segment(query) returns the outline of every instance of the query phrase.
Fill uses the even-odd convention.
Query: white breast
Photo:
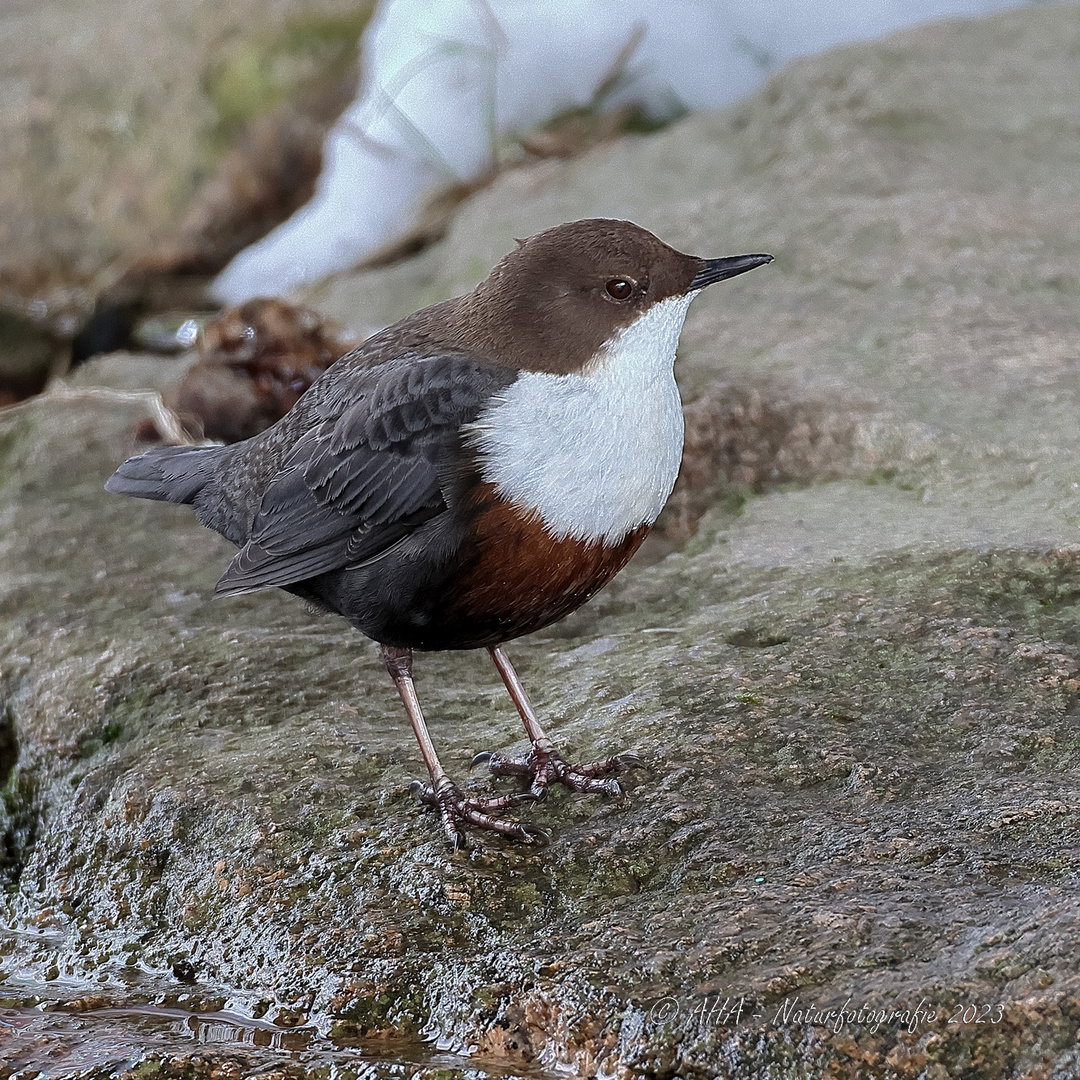
[[[683,414],[673,369],[678,338],[692,294],[661,301],[608,342],[598,362],[587,374],[559,375],[525,373],[483,411],[470,431],[470,441],[480,452],[482,478],[492,483],[500,496],[527,513],[535,513],[553,536],[614,544],[641,525],[655,522],[674,485],[680,465],[683,442]]]

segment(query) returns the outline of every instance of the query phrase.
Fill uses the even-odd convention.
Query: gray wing
[[[266,488],[248,540],[217,585],[215,595],[235,594],[295,583],[374,558],[422,524],[446,510],[446,470],[458,453],[460,425],[474,420],[489,397],[514,380],[513,372],[463,354],[411,355],[357,373],[348,389],[346,405],[327,418],[315,417]]]

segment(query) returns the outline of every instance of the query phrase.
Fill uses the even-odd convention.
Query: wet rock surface
[[[916,1077],[1068,1075],[1077,1068],[1080,808],[1080,437],[1077,416],[1080,105],[1080,8],[1061,7],[927,29],[792,66],[747,104],[526,177],[510,175],[468,204],[448,240],[417,263],[333,283],[319,299],[339,319],[377,323],[471,283],[518,236],[560,219],[599,213],[630,215],[680,246],[708,255],[771,249],[777,264],[693,305],[679,369],[698,435],[695,521],[569,620],[509,650],[560,746],[582,760],[633,749],[651,768],[628,776],[625,802],[553,794],[528,815],[554,837],[542,851],[480,838],[468,853],[451,853],[407,789],[423,767],[371,644],[282,594],[208,600],[231,549],[179,508],[110,499],[100,483],[130,449],[147,401],[134,388],[164,386],[171,364],[115,355],[0,419],[1,764],[17,761],[4,792],[4,1004],[146,1001],[192,1013],[225,1010],[320,1040],[355,1040],[369,1056],[403,1038],[475,1054],[471,1063],[413,1059],[421,1075],[534,1075],[563,1066],[583,1075]],[[522,747],[520,727],[484,656],[421,656],[417,686],[444,761],[460,778],[475,751]],[[229,1061],[314,1076],[318,1060],[282,1049],[275,1066],[238,1044],[227,1050],[147,1050],[139,1076],[212,1075]],[[25,1048],[31,1028],[0,1031]]]
[[[0,305],[19,307],[19,297],[45,306],[51,326],[69,339],[102,289],[110,295],[113,318],[127,319],[125,308],[152,302],[154,281],[175,291],[187,275],[210,275],[240,248],[272,227],[308,196],[319,168],[322,133],[351,96],[356,77],[356,44],[372,5],[354,0],[241,0],[225,5],[208,0],[185,0],[154,6],[123,0],[102,4],[79,0],[8,0],[0,14]],[[143,271],[109,291],[137,259]]]

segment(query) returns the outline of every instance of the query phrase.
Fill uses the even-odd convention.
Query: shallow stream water
[[[84,1007],[95,999],[58,1000],[55,985],[10,979],[0,992],[0,1076],[7,1080],[90,1080],[127,1074],[130,1069],[142,1076],[158,1076],[154,1066],[160,1063],[161,1075],[175,1076],[175,1068],[186,1066],[185,1076],[327,1076],[339,1080],[385,1080],[404,1078],[532,1080],[554,1075],[541,1069],[511,1069],[502,1063],[443,1050],[433,1043],[420,1040],[381,1040],[365,1042],[323,1034],[317,1026],[288,1027],[229,1011],[201,1012],[149,1004],[102,1001],[97,1007]]]

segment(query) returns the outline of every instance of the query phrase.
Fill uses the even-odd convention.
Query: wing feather
[[[458,452],[460,425],[473,421],[491,395],[512,382],[515,373],[463,353],[444,353],[430,356],[410,354],[384,364],[350,373],[355,383],[346,394],[334,396],[335,414],[321,418],[300,438],[265,491],[247,541],[217,585],[216,595],[231,594],[292,584],[378,557],[422,524],[447,509],[446,467]]]

